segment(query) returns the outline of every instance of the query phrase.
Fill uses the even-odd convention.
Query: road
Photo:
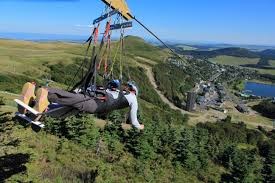
[[[158,88],[157,84],[156,83],[152,69],[153,68],[145,64],[139,63],[137,61],[138,66],[139,66],[146,70],[146,74],[150,82],[154,89],[157,93],[163,102],[168,105],[171,109],[175,110],[179,110],[182,114],[191,114],[191,113],[184,110],[176,106],[166,98]]]

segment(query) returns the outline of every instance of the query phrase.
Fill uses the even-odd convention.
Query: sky
[[[191,42],[203,42],[220,43],[243,44],[268,45],[275,45],[275,0],[126,0],[133,14],[164,40]],[[89,27],[94,19],[101,15],[105,5],[99,0],[0,0],[0,32],[13,32],[36,33],[49,34],[72,35],[80,35],[87,36],[91,31]],[[146,39],[154,39],[138,25],[134,22],[134,26],[131,30],[127,30],[127,34],[140,36]]]

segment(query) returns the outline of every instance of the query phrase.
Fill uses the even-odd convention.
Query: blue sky
[[[178,40],[192,42],[209,42],[251,44],[258,44],[275,45],[275,0],[165,0],[127,0],[132,13],[145,24],[147,25],[162,38],[168,40]],[[87,26],[96,18],[100,15],[104,7],[103,3],[99,0],[4,0],[0,0],[0,32],[18,32],[37,33],[58,34],[81,35],[88,35],[90,30]],[[129,30],[128,34],[140,36],[147,38],[153,38],[135,23],[133,29]]]

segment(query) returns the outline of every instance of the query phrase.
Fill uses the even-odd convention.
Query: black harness
[[[105,100],[98,99],[96,98],[95,100],[98,106],[96,112],[97,113],[107,113],[111,111],[125,108],[129,106],[129,104],[125,96],[123,95],[125,95],[121,90],[117,99],[114,99],[112,95],[106,92],[106,96]]]

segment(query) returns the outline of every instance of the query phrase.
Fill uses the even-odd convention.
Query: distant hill
[[[249,50],[252,51],[260,52],[268,49],[275,50],[275,46],[269,45],[271,46],[261,45],[252,45],[234,44],[216,43],[190,43],[172,42],[166,42],[168,45],[174,49],[179,48],[179,50],[182,48],[189,48],[191,47],[193,49],[187,49],[189,50],[206,51],[210,51],[227,48],[244,48]],[[165,48],[162,45],[158,44],[161,48]],[[184,50],[188,50],[186,49],[181,49]]]
[[[268,50],[261,51],[260,54],[265,57],[275,58],[275,50],[273,49],[266,49]]]
[[[230,47],[232,48],[227,48],[210,51],[182,51],[181,54],[187,55],[191,55],[196,57],[205,58],[212,58],[218,56],[224,55],[231,56],[241,57],[254,58],[258,58],[261,56],[255,52],[253,52],[243,48],[238,48]]]
[[[262,58],[262,57],[270,59],[275,59],[275,50],[270,49],[259,52],[253,51],[248,50],[248,49],[236,47],[231,47],[229,48],[218,49],[216,50],[210,51],[206,51],[188,50],[181,50],[183,51],[175,50],[179,53],[185,55],[191,55],[197,58],[211,58],[224,55],[229,56],[239,57],[254,58]]]
[[[139,37],[133,36],[126,36],[125,39],[125,47],[124,45],[125,54],[128,54],[146,58],[149,59],[151,59],[155,61],[163,61],[164,57],[165,59],[169,53],[167,51],[160,49],[160,48],[147,43],[145,40]]]

